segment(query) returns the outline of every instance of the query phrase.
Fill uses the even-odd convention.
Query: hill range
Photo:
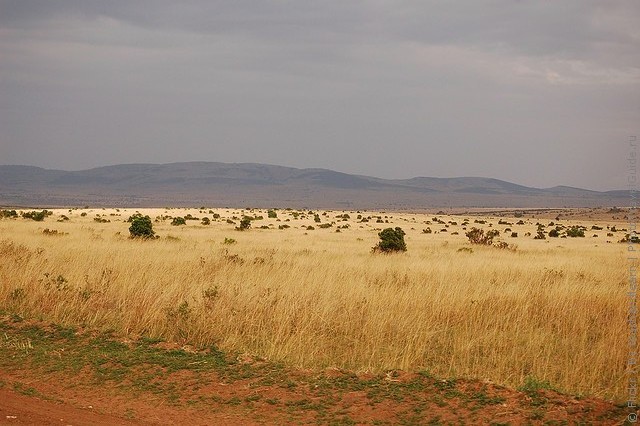
[[[627,205],[630,201],[628,192],[623,190],[602,192],[564,186],[540,189],[524,186],[492,178],[470,177],[448,178],[418,177],[407,179],[387,179],[343,173],[325,169],[306,169],[251,163],[186,162],[165,164],[129,164],[108,166],[79,171],[50,170],[32,166],[0,165],[0,205],[22,207],[97,206],[162,207],[166,206],[261,207],[416,210],[439,208],[541,208],[615,206]]]

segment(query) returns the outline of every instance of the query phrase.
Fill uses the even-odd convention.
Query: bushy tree
[[[14,210],[3,210],[1,211],[0,212],[0,218],[17,218],[18,216],[17,212]]]
[[[499,231],[495,230],[490,230],[485,234],[484,230],[473,227],[472,229],[465,234],[469,240],[469,242],[473,244],[486,245],[492,245],[495,237],[499,235]]]
[[[243,231],[248,230],[251,226],[251,218],[247,216],[244,216],[240,221],[239,227],[234,228],[239,231]]]
[[[584,231],[581,227],[577,226],[572,226],[571,228],[567,229],[566,234],[569,237],[585,237]]]
[[[380,240],[380,242],[373,248],[374,252],[380,251],[384,253],[399,252],[403,252],[407,250],[406,244],[404,238],[405,232],[399,227],[394,228],[387,228],[378,233]]]
[[[42,221],[48,216],[52,214],[52,212],[47,210],[43,210],[40,212],[34,211],[28,212],[24,212],[22,213],[22,217],[26,219],[31,219],[35,221]]]
[[[171,225],[175,226],[186,225],[186,221],[185,218],[181,217],[176,217],[172,219]]]
[[[151,218],[147,216],[138,215],[131,218],[131,225],[129,228],[130,236],[133,238],[154,238],[155,232],[153,229]]]

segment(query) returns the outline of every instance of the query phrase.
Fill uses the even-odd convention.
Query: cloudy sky
[[[548,187],[562,184],[603,190],[625,187],[629,135],[640,134],[640,2],[634,0],[496,1],[373,0],[369,1],[127,0],[0,0],[0,164],[23,164],[70,170],[122,163],[160,163],[188,161],[257,162],[299,167],[318,167],[389,178],[475,176],[494,177],[536,187]]]

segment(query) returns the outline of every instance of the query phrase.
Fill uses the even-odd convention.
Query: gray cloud
[[[364,1],[359,2],[249,1],[218,2],[204,1],[0,1],[0,162],[73,169],[123,162],[165,162],[194,160],[264,162],[302,167],[322,167],[386,177],[482,175],[535,186],[572,185],[606,189],[623,186],[626,136],[638,132],[638,91],[640,84],[640,32],[637,26],[640,3],[629,1],[506,2]]]

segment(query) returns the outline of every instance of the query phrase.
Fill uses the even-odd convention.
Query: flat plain
[[[436,384],[427,394],[438,397],[405,406],[414,417],[406,418],[392,410],[382,416],[307,406],[301,408],[255,392],[235,402],[221,401],[243,419],[260,412],[259,403],[297,422],[396,423],[403,419],[410,423],[457,424],[465,416],[485,412],[486,419],[502,419],[501,424],[576,420],[611,422],[623,415],[619,404],[626,396],[625,382],[628,270],[625,210],[619,209],[488,211],[426,213],[319,210],[212,208],[52,209],[42,222],[20,217],[0,219],[0,306],[3,316],[5,370],[38,371],[27,389],[36,389],[44,370],[56,375],[69,370],[92,377],[103,369],[102,385],[110,382],[118,392],[151,392],[125,377],[140,377],[140,370],[114,354],[96,367],[80,355],[85,336],[100,337],[137,351],[142,346],[154,351],[164,349],[196,358],[188,362],[215,364],[211,354],[225,354],[225,365],[245,365],[264,381],[266,366],[277,366],[277,383],[322,387],[317,377],[330,378],[332,394],[366,393],[367,404],[377,399],[370,391],[397,382],[406,393],[422,391],[404,386],[427,378]],[[372,252],[381,229],[400,227],[406,233],[407,252],[386,254]],[[151,217],[156,239],[130,239],[128,218],[137,213]],[[474,228],[499,231],[493,245],[471,244],[465,234]],[[157,393],[199,411],[198,399],[160,388]],[[105,414],[153,422],[140,411],[115,413],[104,407]],[[55,349],[33,330],[44,330],[66,342]],[[8,372],[3,379],[19,391],[26,387]],[[165,364],[145,381],[176,372]],[[465,397],[467,391],[486,402],[475,408]],[[236,229],[243,217],[251,217],[251,227],[243,232]],[[343,378],[367,384],[337,389]],[[176,217],[186,218],[185,225],[171,225]],[[118,368],[122,377],[112,377],[109,368]],[[269,413],[252,421],[273,421]],[[78,364],[64,364],[65,355]],[[570,411],[573,404],[586,410]],[[497,395],[509,388],[514,394]],[[89,363],[97,371],[84,371]]]

